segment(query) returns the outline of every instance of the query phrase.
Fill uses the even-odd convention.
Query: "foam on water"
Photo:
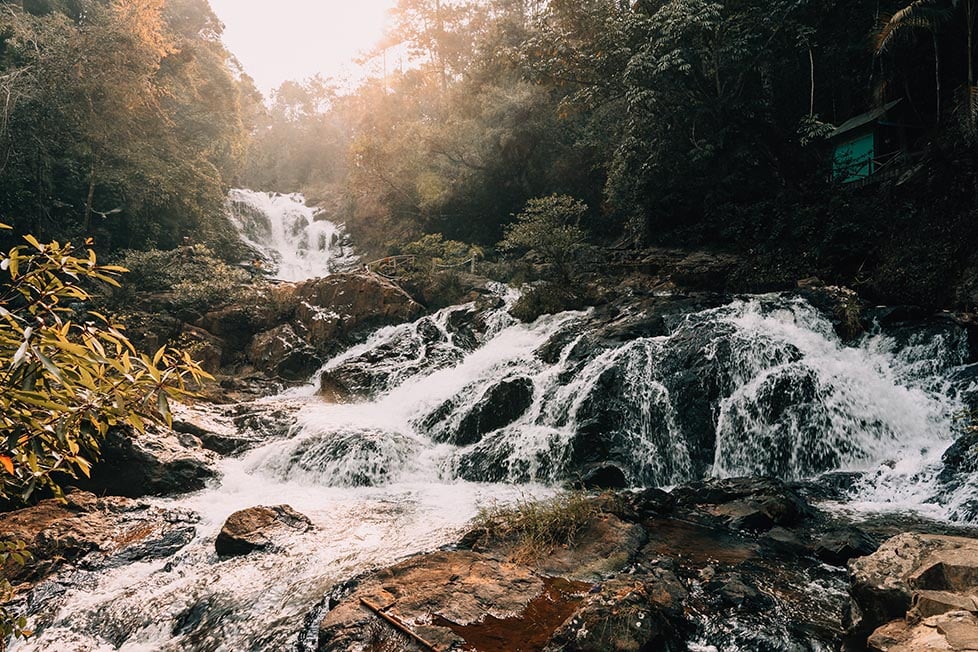
[[[479,311],[475,305],[450,308],[414,323],[380,329],[363,343],[331,359],[309,384],[263,401],[291,409],[299,420],[294,432],[221,464],[221,482],[203,492],[153,504],[190,510],[201,516],[196,539],[171,559],[94,571],[75,571],[49,609],[57,610],[53,626],[15,650],[110,649],[107,631],[122,639],[122,650],[281,649],[294,643],[307,613],[337,581],[450,541],[483,504],[548,494],[590,462],[595,447],[635,485],[672,485],[704,477],[761,474],[799,480],[827,471],[849,470],[864,473],[848,509],[915,509],[946,518],[975,495],[975,482],[958,488],[952,497],[938,505],[940,457],[955,435],[954,415],[962,406],[950,380],[968,358],[963,334],[954,330],[868,336],[853,346],[841,343],[828,322],[804,301],[778,296],[753,297],[683,316],[666,335],[618,340],[599,337],[594,316],[579,312],[544,317],[530,325],[516,323],[506,312],[516,295],[501,289],[498,308]],[[311,518],[316,530],[293,538],[281,551],[220,560],[213,551],[213,541],[224,519],[234,511],[259,504],[288,504]],[[500,383],[516,379],[533,386],[528,408],[473,443],[456,444],[442,434],[456,432]],[[344,404],[328,404],[316,396],[319,379],[339,372],[369,379],[370,390]],[[459,331],[460,314],[480,323],[475,336]],[[197,617],[214,619],[196,627],[185,624]]]

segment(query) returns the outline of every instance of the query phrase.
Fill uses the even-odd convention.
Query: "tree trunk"
[[[936,98],[936,112],[935,123],[939,124],[941,119],[941,90],[940,67],[940,55],[938,38],[936,28],[931,30],[933,42],[935,62],[935,76]]]
[[[447,90],[447,73],[444,52],[444,25],[442,13],[442,5],[441,0],[436,0],[436,43],[441,80],[441,89],[443,93]]]
[[[809,115],[810,117],[814,116],[815,92],[815,65],[813,51],[809,45],[808,50],[810,69],[810,108]]]
[[[96,181],[96,160],[93,158],[90,169],[89,185],[85,207],[83,223],[83,232],[86,236],[90,235],[91,221]]]

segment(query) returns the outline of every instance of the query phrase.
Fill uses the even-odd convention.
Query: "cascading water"
[[[221,482],[194,496],[152,503],[199,514],[196,538],[174,557],[58,577],[39,587],[48,621],[38,638],[15,650],[163,650],[284,649],[295,642],[305,614],[334,583],[375,565],[448,542],[482,503],[548,493],[553,485],[601,470],[615,469],[624,484],[667,486],[712,475],[770,474],[789,479],[810,478],[827,471],[850,470],[864,474],[849,506],[927,509],[943,517],[972,518],[958,508],[974,495],[974,481],[957,487],[947,510],[930,503],[940,492],[940,458],[955,435],[954,417],[971,391],[966,337],[946,323],[925,331],[874,334],[851,346],[841,343],[827,320],[804,301],[780,296],[755,297],[677,317],[665,332],[615,331],[615,323],[581,311],[545,317],[530,325],[517,324],[506,312],[515,296],[501,291],[493,307],[470,305],[446,309],[411,324],[386,328],[328,362],[309,384],[264,401],[293,411],[299,422],[290,434],[223,463]],[[310,517],[317,529],[294,537],[283,550],[220,561],[212,548],[221,521],[238,508],[286,502]]]
[[[283,281],[298,281],[324,276],[350,268],[357,262],[342,227],[321,217],[317,209],[307,206],[303,195],[259,192],[245,189],[233,189],[229,195],[230,217],[243,241],[257,253],[271,275]]]

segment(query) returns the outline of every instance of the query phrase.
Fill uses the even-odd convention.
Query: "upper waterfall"
[[[324,276],[349,268],[356,263],[356,258],[348,242],[342,226],[321,218],[318,209],[306,205],[304,197],[300,194],[280,194],[233,188],[229,195],[230,217],[242,240],[262,258],[272,276],[285,281],[297,281]]]

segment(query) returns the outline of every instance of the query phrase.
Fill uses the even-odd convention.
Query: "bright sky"
[[[228,48],[241,61],[246,71],[254,78],[259,89],[267,95],[284,81],[290,79],[304,79],[317,74],[349,81],[361,77],[352,61],[359,53],[372,47],[380,38],[384,29],[386,10],[395,4],[394,0],[242,0],[210,0],[211,7],[226,26],[223,41]]]

